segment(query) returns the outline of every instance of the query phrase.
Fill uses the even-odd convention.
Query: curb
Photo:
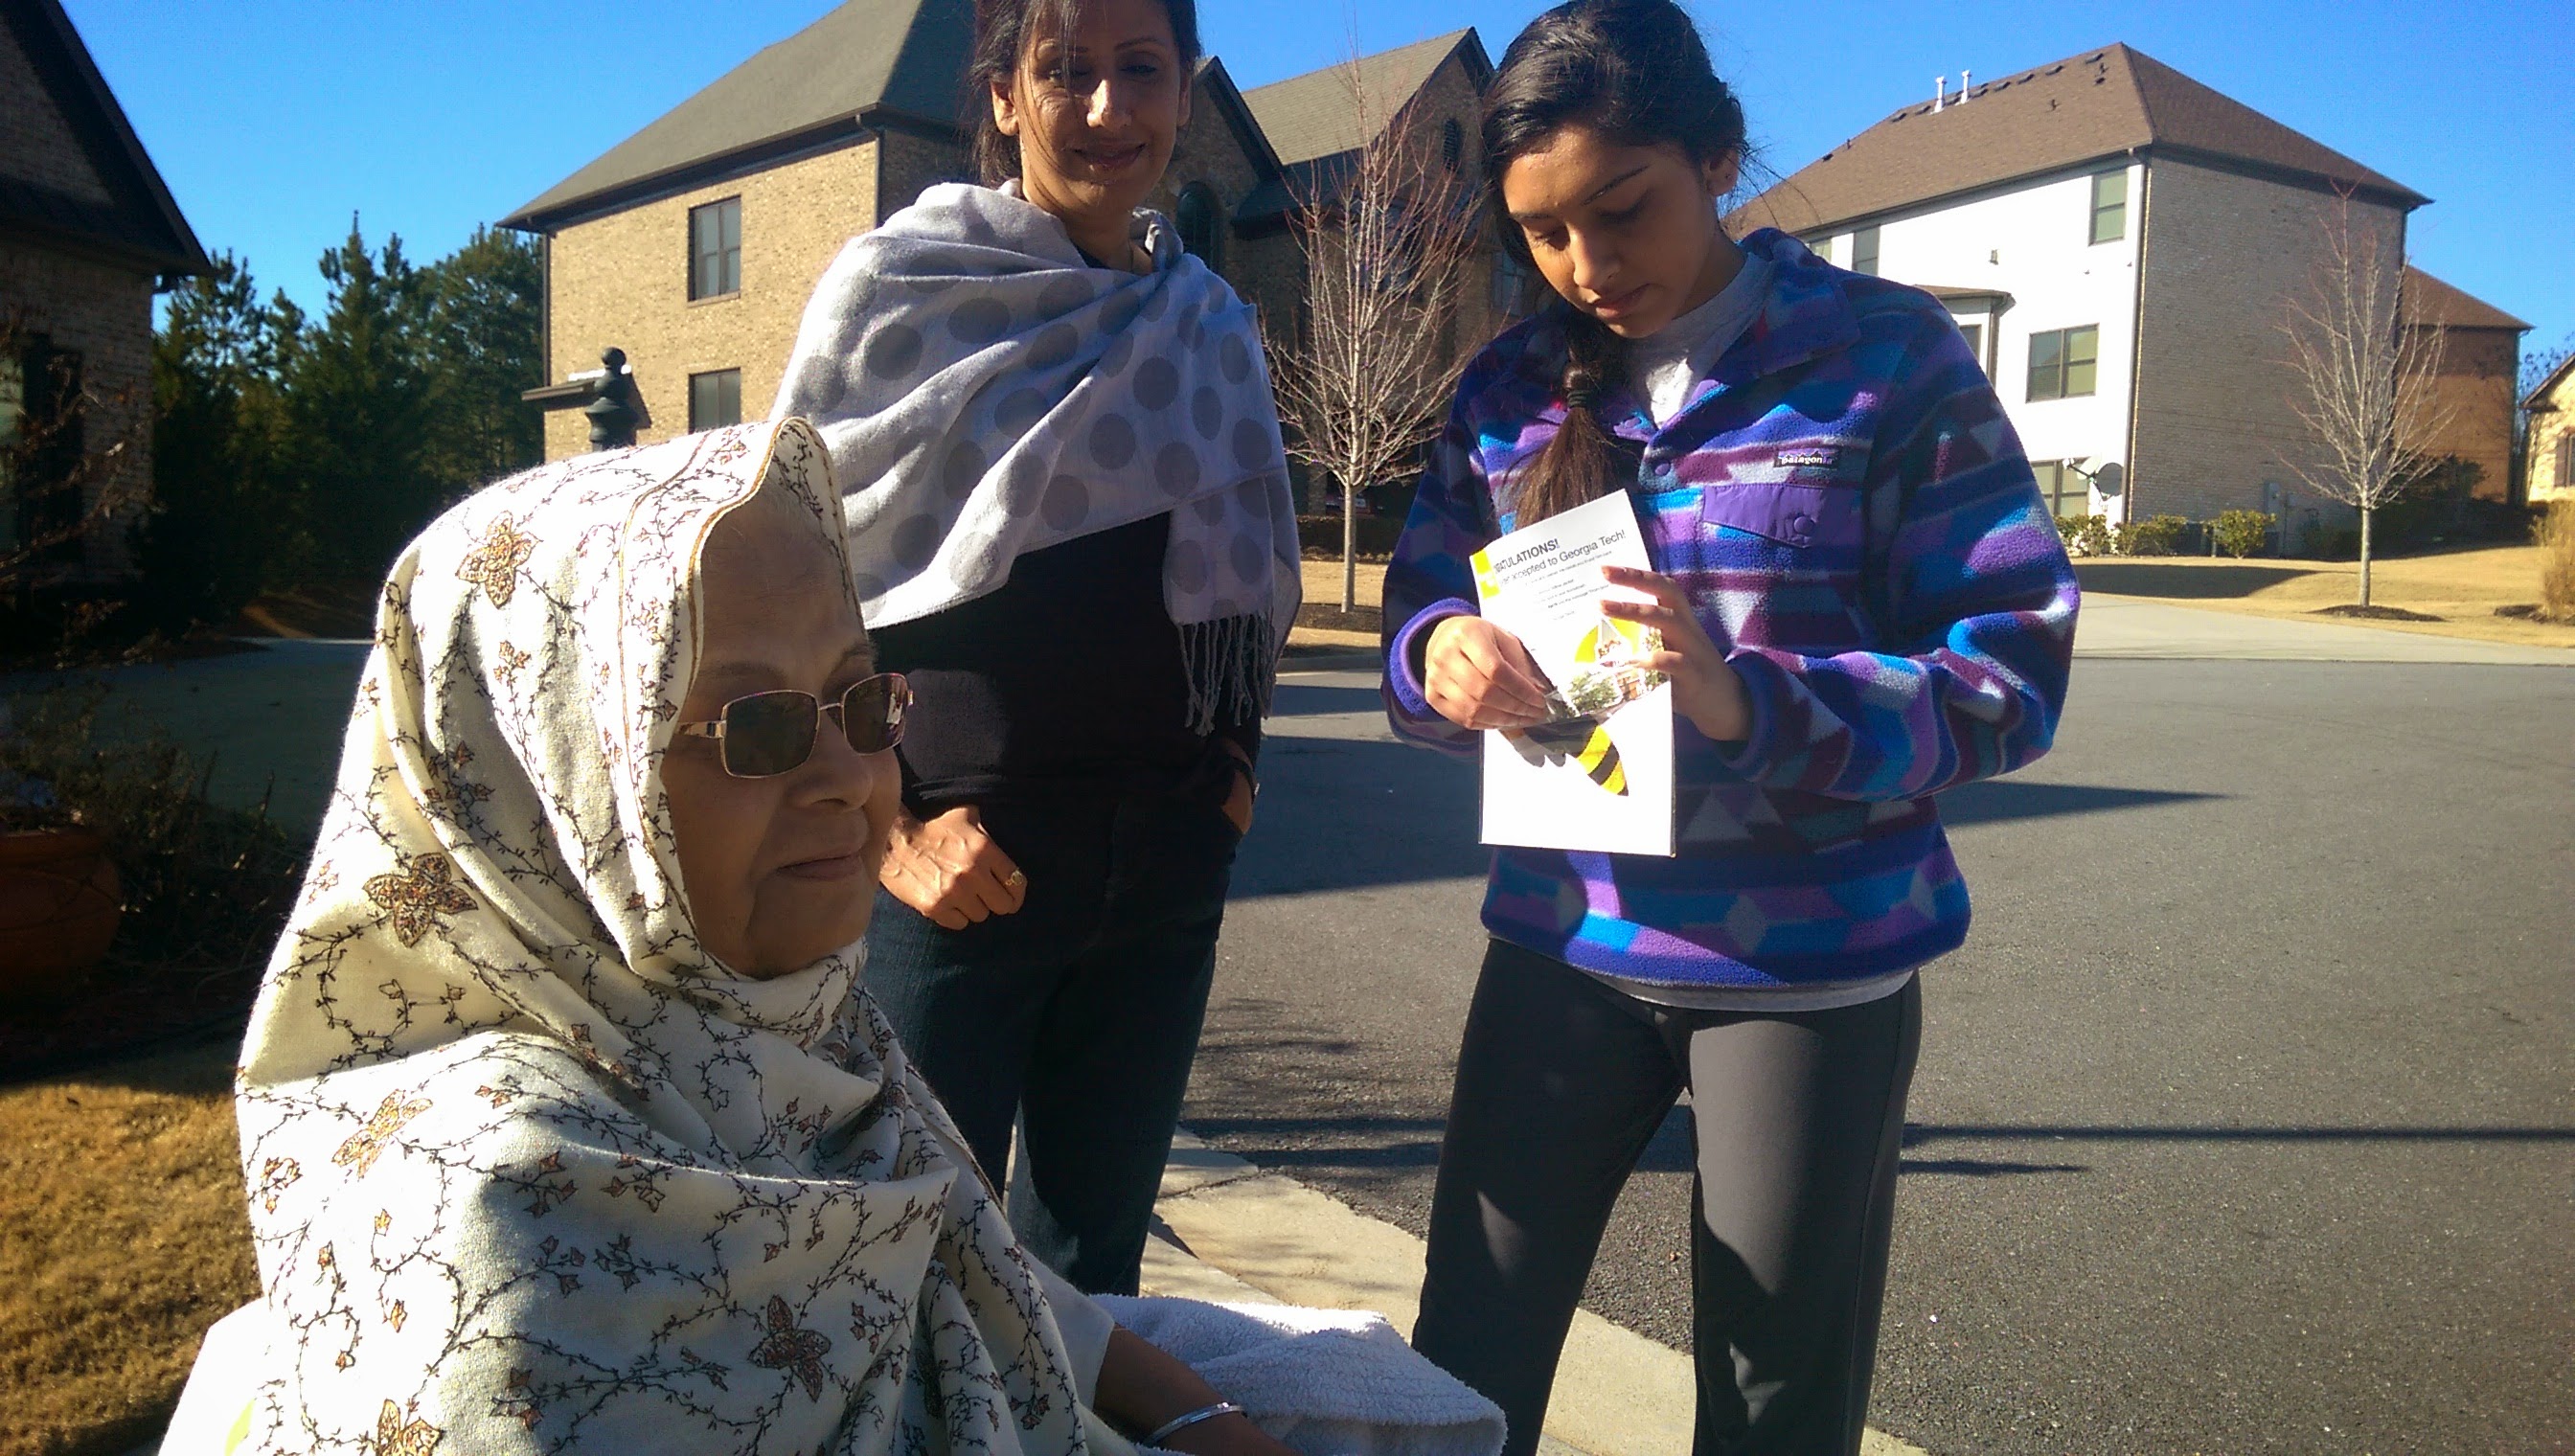
[[[1378,1312],[1409,1339],[1423,1270],[1423,1242],[1398,1226],[1365,1216],[1316,1190],[1215,1148],[1184,1129],[1177,1133],[1162,1181],[1156,1237],[1149,1241],[1143,1281],[1145,1292],[1215,1300],[1256,1300]],[[1690,1449],[1696,1395],[1690,1357],[1585,1311],[1577,1310],[1558,1368],[1540,1456],[1665,1456]],[[1920,1449],[1871,1428],[1863,1437],[1862,1456],[1928,1456]]]

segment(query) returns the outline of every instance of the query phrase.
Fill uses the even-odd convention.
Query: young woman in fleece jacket
[[[1683,1087],[1691,1089],[1697,1168],[1692,1235],[1698,1451],[1857,1451],[1870,1381],[1903,1117],[1921,1022],[1917,967],[1962,943],[1970,904],[1934,803],[1939,790],[2020,767],[2048,748],[2067,686],[2078,587],[2003,408],[1941,304],[1915,289],[1833,268],[1776,230],[1730,240],[1718,221],[1744,153],[1744,118],[1686,14],[1668,0],[1578,0],[1543,14],[1510,45],[1485,100],[1482,155],[1503,235],[1558,297],[1484,350],[1466,371],[1386,577],[1386,706],[1397,732],[1461,755],[1485,732],[1541,723],[1544,680],[1516,640],[1477,617],[1469,557],[1500,534],[1620,489],[1636,504],[1654,572],[1606,571],[1604,612],[1659,629],[1677,716],[1677,857],[1501,848],[1481,915],[1491,938],[1467,1020],[1436,1186],[1416,1346],[1504,1408],[1513,1454],[1533,1452],[1561,1343],[1616,1194]]]

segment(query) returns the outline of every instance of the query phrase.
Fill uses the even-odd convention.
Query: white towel
[[[1219,1304],[1187,1299],[1100,1297],[1122,1326],[1185,1362],[1277,1439],[1309,1456],[1494,1456],[1504,1441],[1504,1419],[1497,1406],[1414,1352],[1380,1315],[1263,1304]]]

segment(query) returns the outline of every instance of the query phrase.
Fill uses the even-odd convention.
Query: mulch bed
[[[1346,631],[1375,634],[1381,631],[1381,615],[1378,608],[1361,606],[1345,613],[1334,603],[1307,602],[1300,607],[1295,622],[1297,627]]]
[[[19,995],[0,1004],[0,1085],[34,1081],[160,1048],[241,1034],[265,966],[256,961],[224,971],[142,970],[113,958],[76,984],[44,989],[32,999]]]
[[[2422,623],[2438,623],[2446,620],[2442,617],[2397,608],[2374,605],[2343,604],[2314,610],[2314,615],[2319,615],[2370,620]]]

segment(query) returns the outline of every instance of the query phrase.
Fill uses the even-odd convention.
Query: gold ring
[[[1023,888],[1027,882],[1027,878],[1024,872],[1014,869],[1003,878],[1006,886],[1015,889]]]

